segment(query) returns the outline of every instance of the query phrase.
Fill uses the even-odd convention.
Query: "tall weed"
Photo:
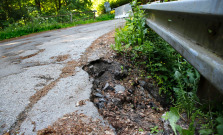
[[[201,105],[196,94],[197,92],[198,84],[200,79],[200,75],[196,69],[194,68],[178,53],[166,42],[152,30],[145,26],[145,20],[143,12],[137,5],[137,1],[132,2],[134,12],[126,22],[126,25],[121,29],[116,29],[115,41],[116,41],[115,45],[112,45],[112,48],[124,56],[129,58],[131,63],[143,68],[148,73],[148,78],[152,78],[156,80],[156,84],[159,88],[159,93],[168,97],[165,101],[171,103],[175,106],[170,110],[168,118],[170,121],[172,118],[172,126],[173,127],[175,134],[177,130],[180,134],[194,134],[195,130],[195,120],[198,118],[202,119],[201,124],[205,126],[203,126],[201,132],[208,131],[211,133],[217,133],[216,126],[220,132],[222,128],[222,124],[220,121],[218,127],[215,119],[220,115],[223,114],[223,110],[212,112],[209,108],[209,112],[203,110]],[[178,115],[183,112],[187,113],[188,119],[190,119],[190,124],[188,129],[183,129],[179,126],[175,124],[178,119]]]

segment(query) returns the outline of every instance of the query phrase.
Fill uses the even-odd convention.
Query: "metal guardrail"
[[[121,18],[125,18],[129,17],[129,16],[132,12],[132,8],[130,4],[129,3],[124,5],[123,5],[119,7],[115,8],[115,19]]]
[[[68,22],[72,23],[74,21],[84,20],[92,18],[95,19],[96,15],[96,11],[86,11],[84,12],[76,12],[68,14],[61,14],[50,16],[41,16],[44,18],[55,18],[64,17],[68,17],[69,18],[68,21],[64,21],[67,22],[68,24]],[[77,20],[74,20],[75,16],[75,15],[79,15],[80,16],[84,14],[90,16],[90,17],[81,18]],[[61,18],[62,20],[65,18]]]
[[[157,33],[182,55],[186,60],[190,63],[214,86],[223,94],[223,0],[185,0],[183,1],[178,1],[162,3],[157,3],[142,5],[142,9],[146,12],[146,18],[147,25],[151,28]]]

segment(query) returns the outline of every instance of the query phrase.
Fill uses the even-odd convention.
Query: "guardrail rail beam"
[[[159,3],[143,5],[141,6],[144,11],[145,9],[146,17],[146,21],[147,25],[151,28],[157,33],[165,40],[177,51],[191,64],[200,72],[202,76],[206,78],[222,95],[223,93],[223,0],[185,0],[183,1],[178,1]]]

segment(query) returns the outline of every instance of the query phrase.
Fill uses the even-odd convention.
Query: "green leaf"
[[[195,79],[194,77],[194,73],[192,73],[189,69],[187,72],[187,75],[189,78],[190,83],[194,83]]]
[[[210,129],[201,129],[203,130],[199,130],[199,133],[202,135],[208,135],[213,133],[214,132]]]
[[[166,121],[168,119],[170,123],[170,125],[176,135],[177,135],[176,130],[176,129],[181,130],[181,127],[178,127],[180,126],[175,123],[179,120],[180,117],[177,109],[178,108],[171,107],[169,112],[167,112],[165,116],[162,117],[165,118]]]
[[[223,134],[223,117],[219,117],[216,119],[219,124],[218,123],[217,130],[219,135]]]
[[[182,129],[181,133],[182,131],[182,135],[194,135],[194,132],[190,130],[184,129]]]
[[[174,77],[177,79],[180,79],[181,75],[182,74],[178,71],[175,71]]]
[[[130,44],[126,44],[125,47],[127,50],[130,46]]]

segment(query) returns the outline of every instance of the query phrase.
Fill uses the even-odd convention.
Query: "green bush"
[[[200,132],[202,134],[206,132],[211,134],[223,131],[222,130],[222,122],[217,123],[216,120],[217,117],[222,116],[218,120],[222,118],[223,111],[223,107],[214,107],[216,102],[212,104],[208,103],[207,106],[204,104],[200,104],[198,98],[196,94],[200,77],[200,75],[196,69],[194,68],[178,53],[166,42],[150,28],[146,28],[144,14],[137,5],[137,0],[132,3],[134,13],[126,22],[124,27],[116,30],[115,41],[115,45],[112,45],[112,48],[125,57],[131,59],[130,63],[147,72],[144,76],[148,78],[153,78],[156,82],[156,84],[159,88],[159,94],[167,96],[166,102],[171,103],[174,107],[171,109],[167,118],[172,125],[171,126],[175,132],[175,134],[177,130],[180,134],[193,134],[195,131],[195,119],[201,119],[200,126],[202,124]],[[179,118],[179,113],[183,113],[183,112],[187,113],[190,124],[188,129],[183,129],[178,125],[176,123]],[[211,106],[216,109],[211,109],[210,106]]]
[[[97,19],[92,19],[93,15],[91,13],[91,16],[85,16],[87,15],[81,16],[73,16],[73,21],[72,23],[68,22],[70,21],[70,17],[69,16],[61,17],[50,18],[36,17],[33,21],[32,23],[28,23],[25,25],[21,25],[17,23],[13,24],[1,31],[0,32],[0,40],[9,39],[9,38],[18,37],[32,33],[50,30],[63,28],[70,27],[80,24],[84,24],[96,22],[101,21],[114,19],[114,14],[103,14],[98,17],[95,18]],[[91,17],[91,19],[88,18]]]

